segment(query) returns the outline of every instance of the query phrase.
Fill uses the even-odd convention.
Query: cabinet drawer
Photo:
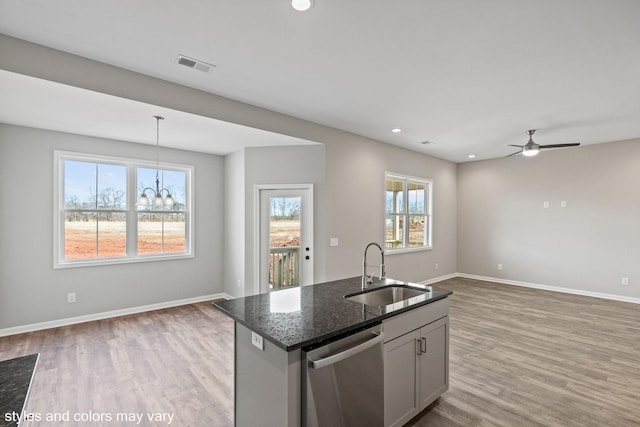
[[[382,326],[386,342],[405,334],[410,331],[414,330],[448,315],[449,309],[448,298],[443,299],[423,306],[382,321]]]

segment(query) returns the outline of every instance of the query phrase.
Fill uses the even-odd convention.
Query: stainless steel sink
[[[345,296],[346,299],[366,305],[371,306],[381,307],[408,300],[415,297],[426,296],[430,291],[429,286],[423,289],[404,285],[392,285]]]

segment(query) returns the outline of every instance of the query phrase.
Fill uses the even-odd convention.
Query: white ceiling
[[[244,147],[299,145],[315,144],[310,141],[235,124],[122,98],[0,70],[0,122],[18,125],[147,144],[156,144],[156,120],[153,116],[165,117],[159,124],[159,141],[161,146],[221,155],[225,155]]]
[[[504,156],[514,151],[508,144],[525,144],[527,129],[539,129],[534,138],[540,144],[575,142],[590,144],[640,137],[640,0],[396,0],[317,0],[309,12],[294,12],[288,0],[134,0],[1,0],[0,5],[0,32],[8,35],[305,119],[457,162],[469,161],[468,154],[476,154],[476,160]],[[176,65],[178,53],[217,65],[208,75]],[[399,135],[389,132],[394,126],[404,129]]]

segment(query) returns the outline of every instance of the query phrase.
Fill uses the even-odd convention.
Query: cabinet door
[[[419,412],[417,354],[420,349],[419,344],[420,330],[415,330],[390,341],[384,344],[384,410],[385,426],[402,426]]]
[[[420,331],[420,338],[422,355],[418,356],[420,376],[420,390],[419,394],[420,398],[419,410],[421,411],[448,389],[449,365],[448,349],[449,345],[448,326],[448,316],[423,327]]]

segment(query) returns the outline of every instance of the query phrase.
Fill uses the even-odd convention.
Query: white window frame
[[[385,204],[384,211],[383,235],[385,244],[384,247],[385,254],[393,254],[429,250],[433,250],[433,213],[433,180],[391,172],[385,172],[384,187],[383,186]],[[403,182],[403,199],[404,212],[394,212],[393,215],[403,216],[403,228],[402,235],[403,239],[402,246],[397,248],[388,248],[386,242],[386,225],[387,217],[390,213],[386,212],[386,182],[391,179]],[[408,213],[408,194],[407,187],[409,182],[424,184],[426,189],[425,201],[426,207],[424,216],[426,216],[425,231],[427,240],[423,246],[409,246],[409,235],[408,231],[409,217],[416,215]]]
[[[194,240],[193,187],[194,165],[179,164],[110,156],[54,150],[53,209],[53,269],[109,265],[190,258],[194,258]],[[126,239],[126,255],[119,257],[108,257],[93,259],[64,260],[64,246],[65,242],[64,229],[65,211],[64,188],[65,183],[64,174],[64,164],[66,160],[113,164],[126,166],[127,170],[127,207],[125,211],[127,220]],[[186,176],[185,201],[185,252],[178,253],[137,255],[138,214],[145,211],[136,210],[137,198],[137,167],[176,170],[185,172]],[[99,210],[104,213],[110,210]]]

